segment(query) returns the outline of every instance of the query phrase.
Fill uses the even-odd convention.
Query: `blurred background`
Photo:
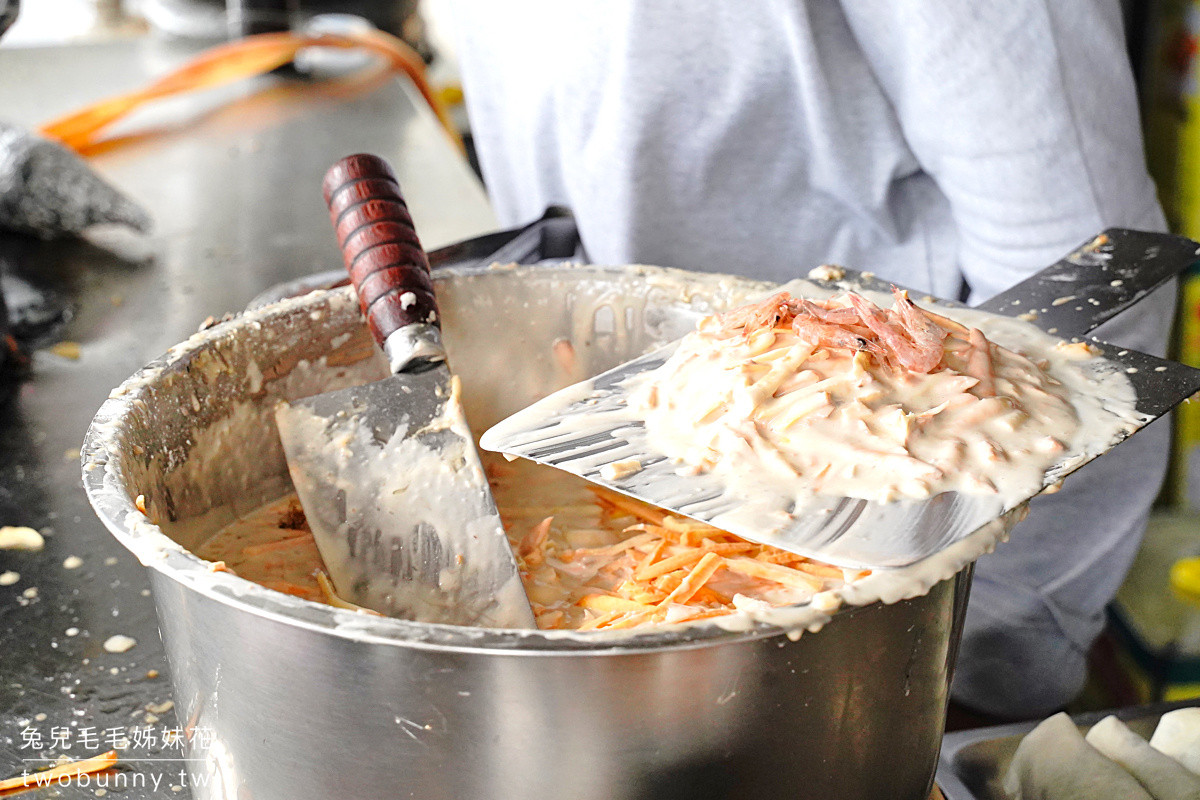
[[[1173,464],[1140,555],[1109,616],[1108,630],[1093,652],[1090,688],[1072,710],[1078,711],[1200,696],[1200,403],[1193,403],[1176,412]],[[81,43],[108,43],[152,37],[216,44],[248,34],[302,28],[321,15],[318,25],[360,25],[362,19],[405,40],[427,64],[429,85],[463,139],[467,157],[478,173],[471,148],[470,123],[463,108],[454,49],[453,22],[440,0],[35,0],[25,0],[18,19],[0,46],[5,49],[50,47]],[[1148,160],[1173,231],[1200,240],[1200,28],[1200,0],[1124,0],[1129,55],[1139,86]],[[1171,357],[1200,367],[1200,272],[1184,278]]]

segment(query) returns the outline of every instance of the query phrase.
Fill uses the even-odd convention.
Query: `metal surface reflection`
[[[183,755],[161,743],[161,733],[190,721],[172,710],[153,711],[173,699],[146,570],[108,534],[88,504],[79,480],[79,450],[89,421],[114,387],[145,363],[194,333],[205,318],[240,310],[255,295],[273,284],[339,265],[320,193],[320,178],[327,165],[346,153],[367,150],[385,155],[395,163],[427,242],[434,247],[495,228],[483,191],[425,108],[396,80],[376,74],[312,84],[271,77],[157,106],[115,134],[153,132],[90,159],[98,171],[153,212],[157,226],[147,238],[98,229],[87,241],[45,243],[13,238],[2,256],[19,260],[19,277],[56,292],[72,315],[55,337],[79,343],[78,360],[38,350],[28,377],[12,387],[13,401],[0,410],[0,525],[29,525],[47,534],[43,553],[0,552],[0,570],[20,573],[20,581],[0,590],[0,775],[18,774],[33,754],[20,734],[27,729],[43,736],[38,758],[93,755],[110,746],[104,732],[119,729],[132,745],[124,751],[126,798],[188,797],[178,764],[139,760]],[[193,55],[196,47],[146,39],[69,47],[0,49],[0,106],[5,120],[29,127],[115,93],[134,90]],[[114,633],[132,636],[138,645],[126,653],[108,653],[101,644]],[[51,728],[70,729],[72,749],[49,748]],[[63,798],[95,798],[93,786],[57,788]],[[133,729],[155,731],[156,746],[134,746]],[[67,556],[81,557],[83,567],[63,569]]]

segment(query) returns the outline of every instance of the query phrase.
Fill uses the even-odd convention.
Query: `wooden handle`
[[[351,281],[356,291],[370,330],[380,345],[396,330],[413,324],[424,323],[440,328],[440,320],[427,256],[420,243],[394,173],[386,160],[370,154],[356,154],[342,159],[329,169],[323,181],[323,193]]]

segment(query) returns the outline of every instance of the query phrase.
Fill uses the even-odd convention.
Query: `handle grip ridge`
[[[420,242],[393,170],[386,160],[370,154],[355,154],[342,159],[331,167],[324,177],[322,189],[346,267],[372,334],[381,346],[396,331],[416,324],[440,329],[440,319],[427,256]]]

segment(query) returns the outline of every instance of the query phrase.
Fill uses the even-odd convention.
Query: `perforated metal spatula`
[[[448,368],[440,334],[440,320],[429,267],[395,177],[386,160],[358,154],[339,161],[326,175],[323,189],[344,259],[371,331],[388,358],[393,376],[367,385],[326,393],[279,406],[276,417],[291,476],[335,589],[344,599],[388,615],[424,622],[507,628],[537,627],[459,399],[459,384]]]
[[[1027,498],[1007,504],[997,496],[946,492],[929,499],[881,503],[854,498],[817,495],[798,500],[794,494],[781,495],[767,489],[754,496],[731,491],[719,474],[678,475],[678,466],[650,445],[643,422],[626,406],[631,380],[661,366],[677,348],[677,341],[580,384],[562,390],[494,426],[480,439],[483,448],[529,458],[573,473],[614,490],[716,526],[750,540],[768,544],[841,566],[872,569],[905,566],[946,548]],[[1197,261],[1197,243],[1180,237],[1113,229],[1093,239],[1051,267],[1005,293],[986,309],[1014,315],[1026,313],[1053,335],[1081,336]],[[1200,370],[1100,343],[1105,356],[1130,373],[1145,425],[1200,389]],[[1094,452],[1061,464],[1047,472],[1044,485],[1049,486],[1100,453]],[[859,274],[846,283],[887,291],[887,287]]]

